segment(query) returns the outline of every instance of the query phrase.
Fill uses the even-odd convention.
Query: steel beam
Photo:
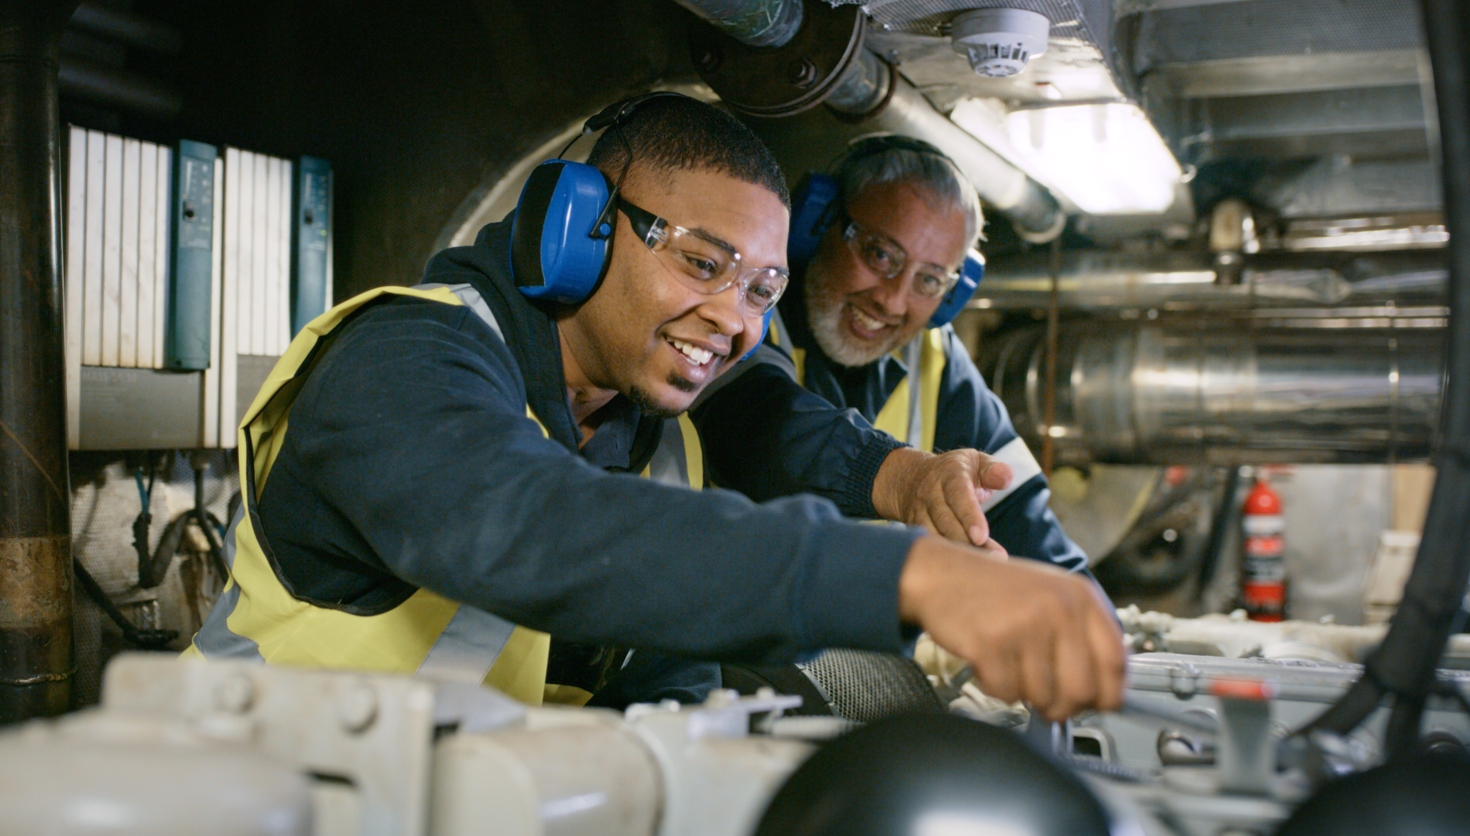
[[[1422,51],[1418,50],[1386,50],[1367,52],[1268,56],[1163,65],[1150,71],[1144,79],[1150,93],[1183,98],[1206,98],[1337,90],[1371,87],[1414,85],[1420,84]]]
[[[72,587],[62,286],[60,282],[58,69],[60,36],[76,4],[75,0],[0,0],[0,723],[66,711],[73,668],[72,631]]]

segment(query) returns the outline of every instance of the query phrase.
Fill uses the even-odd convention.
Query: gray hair
[[[875,152],[860,145],[851,149],[838,163],[836,176],[842,196],[856,195],[871,187],[886,184],[904,183],[916,186],[938,199],[941,205],[963,212],[966,218],[967,247],[972,247],[983,238],[984,217],[975,188],[953,162],[941,154],[924,152],[908,147],[887,148]]]

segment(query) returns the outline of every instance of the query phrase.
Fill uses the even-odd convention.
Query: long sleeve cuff
[[[872,502],[873,486],[882,463],[893,450],[909,446],[884,433],[873,432],[849,464],[842,493],[837,499],[838,508],[845,516],[863,519],[875,519],[879,516]]]

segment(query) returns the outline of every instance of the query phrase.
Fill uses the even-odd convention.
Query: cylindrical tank
[[[1277,327],[1222,317],[1175,322],[1081,321],[1062,325],[1056,379],[1056,420],[1050,431],[1061,463],[1158,463],[1381,462],[1420,459],[1429,454],[1436,430],[1442,385],[1444,327],[1397,327],[1381,320],[1323,320],[1329,327]],[[1043,328],[1028,328],[1004,337],[987,368],[992,389],[1004,400],[1020,433],[1037,446],[1043,429],[1045,343]]]
[[[239,836],[304,836],[311,831],[311,802],[308,778],[300,772],[251,748],[203,739],[182,725],[139,715],[98,713],[57,724],[36,721],[32,726],[0,738],[0,833],[21,834],[144,836],[183,836],[205,833]]]

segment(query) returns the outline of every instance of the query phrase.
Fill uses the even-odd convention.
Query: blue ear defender
[[[553,158],[536,166],[523,188],[512,222],[512,272],[522,293],[531,298],[571,304],[581,303],[591,294],[603,272],[610,253],[611,225],[601,217],[612,192],[604,173],[592,166]]]
[[[985,257],[975,249],[971,249],[967,254],[957,283],[945,296],[929,321],[929,327],[937,328],[949,323],[962,311],[975,292],[985,272]]]
[[[813,172],[805,175],[799,183],[792,197],[792,208],[788,241],[788,259],[791,263],[804,265],[814,256],[822,237],[835,218],[834,208],[839,205],[839,185],[837,179],[831,175]]]
[[[594,166],[558,158],[545,161],[535,168],[523,188],[512,218],[511,271],[521,292],[529,298],[579,305],[593,293],[607,266],[616,219],[614,201],[632,159],[632,149],[628,145],[628,156],[616,185]],[[607,128],[616,129],[647,100],[683,95],[661,90],[614,103],[588,119],[584,125],[582,136]]]

